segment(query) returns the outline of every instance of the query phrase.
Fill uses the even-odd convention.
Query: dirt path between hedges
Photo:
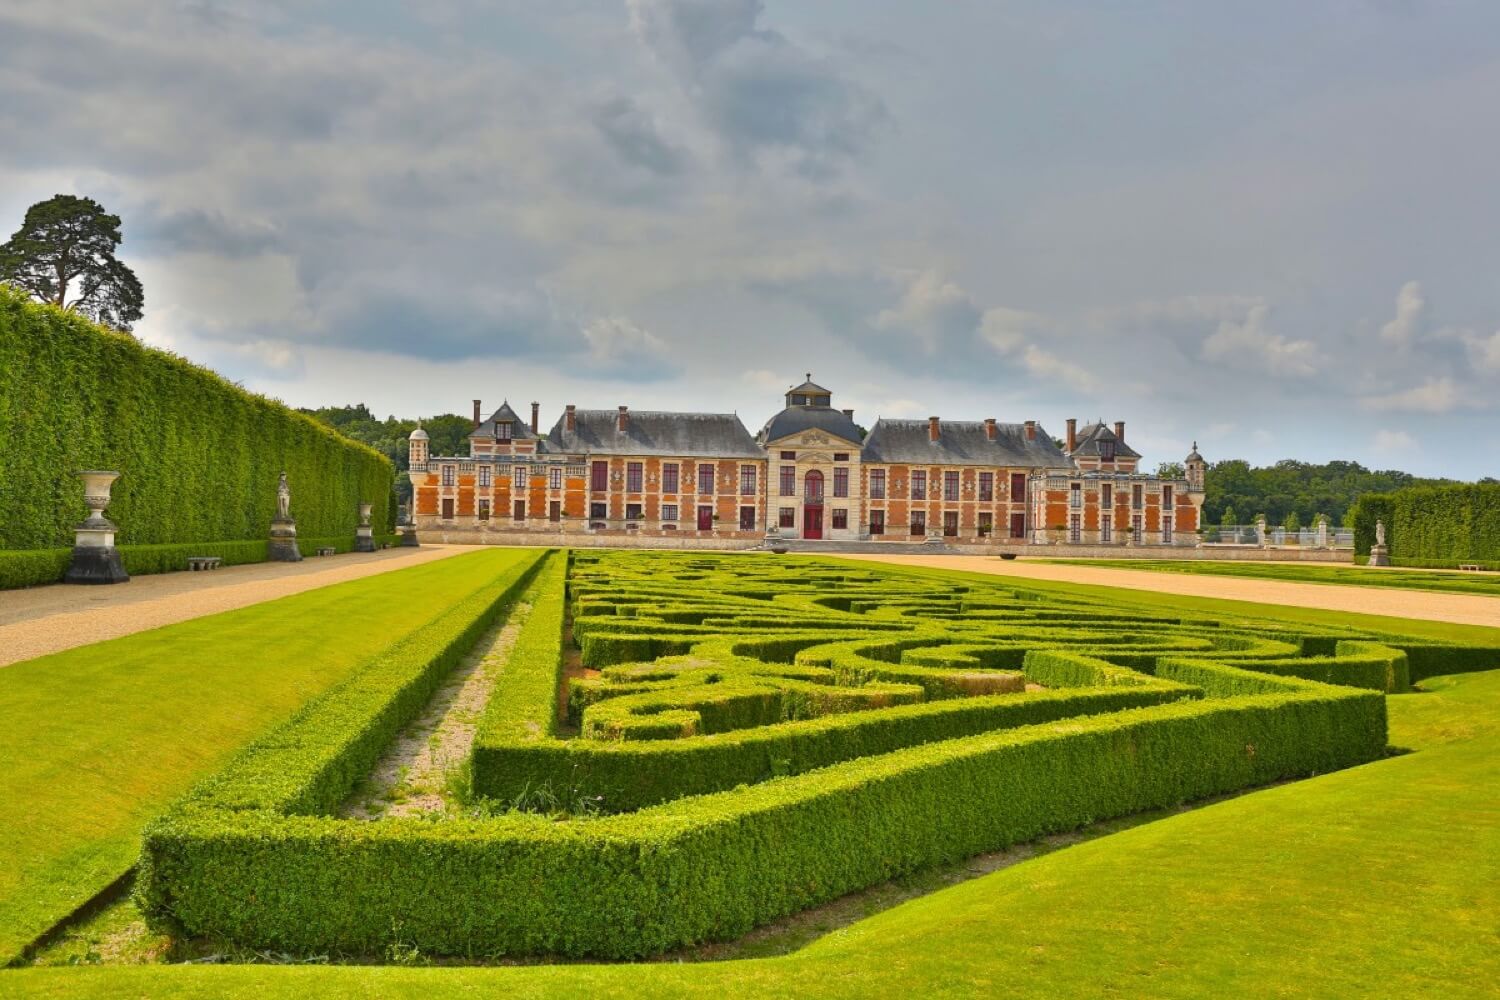
[[[1134,569],[1032,562],[1023,559],[1005,560],[993,556],[847,554],[839,553],[838,558],[903,565],[978,572],[1005,577],[1118,587],[1186,596],[1246,601],[1495,627],[1500,627],[1500,597],[1397,589],[1169,573]]]
[[[470,546],[425,545],[417,548],[394,548],[371,553],[316,557],[297,563],[263,563],[232,566],[208,572],[181,572],[138,577],[119,585],[53,585],[23,590],[0,591],[0,667],[35,657],[336,584],[414,566],[475,550]]]
[[[427,813],[443,813],[458,805],[450,789],[457,772],[468,759],[479,721],[532,606],[520,601],[507,610],[504,618],[484,634],[433,696],[422,715],[400,734],[340,813],[347,818],[367,820]]]

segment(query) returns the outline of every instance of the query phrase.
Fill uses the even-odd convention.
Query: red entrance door
[[[704,505],[697,508],[697,530],[702,531],[711,531],[713,526],[712,520],[713,516],[713,507],[708,505]]]
[[[803,523],[805,539],[821,539],[823,535],[823,474],[815,469],[807,472],[804,478],[804,496]]]

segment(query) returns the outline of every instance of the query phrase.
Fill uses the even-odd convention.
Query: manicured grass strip
[[[222,766],[234,750],[375,655],[429,622],[518,562],[537,558],[535,550],[487,550],[338,585],[27,661],[0,669],[0,816],[0,882],[0,959],[10,960],[28,943],[126,871],[137,857],[141,827],[196,780]]]
[[[705,964],[583,965],[489,968],[206,966],[33,969],[0,973],[0,991],[35,997],[121,996],[386,997],[431,998],[489,995],[532,997],[858,997],[883,996],[1045,998],[1064,996],[1291,996],[1300,998],[1489,997],[1500,976],[1500,940],[1493,917],[1500,909],[1500,806],[1487,790],[1500,787],[1500,671],[1432,681],[1434,692],[1390,697],[1393,742],[1433,749],[1247,795],[1071,847],[899,906],[783,958]],[[1473,722],[1477,739],[1456,731]]]
[[[1432,571],[1410,572],[1397,569],[1374,569],[1345,565],[1321,565],[1294,563],[1260,563],[1229,561],[1070,559],[1036,560],[1055,564],[1200,575],[1276,580],[1334,585],[1376,587],[1439,592],[1475,594],[1500,597],[1500,575]]]

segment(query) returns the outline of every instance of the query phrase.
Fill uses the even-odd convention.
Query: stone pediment
[[[799,453],[798,458],[798,462],[823,463],[830,463],[833,461],[831,452],[827,453],[817,452],[810,452],[806,453]]]

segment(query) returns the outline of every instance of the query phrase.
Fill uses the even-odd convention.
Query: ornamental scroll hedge
[[[301,537],[353,537],[360,501],[373,503],[373,524],[389,525],[394,468],[385,457],[270,399],[250,393],[210,371],[50,306],[39,305],[0,285],[0,495],[0,550],[42,550],[71,545],[73,526],[86,514],[77,469],[119,469],[108,516],[119,525],[121,545],[155,545],[264,539],[275,510],[276,479],[283,468],[288,474]]]
[[[1388,547],[1392,564],[1421,567],[1450,568],[1462,563],[1477,563],[1489,569],[1500,569],[1500,484],[1462,484],[1449,486],[1415,487],[1390,493],[1363,496],[1355,510],[1356,553],[1366,557],[1373,543],[1376,519],[1385,521]]]

